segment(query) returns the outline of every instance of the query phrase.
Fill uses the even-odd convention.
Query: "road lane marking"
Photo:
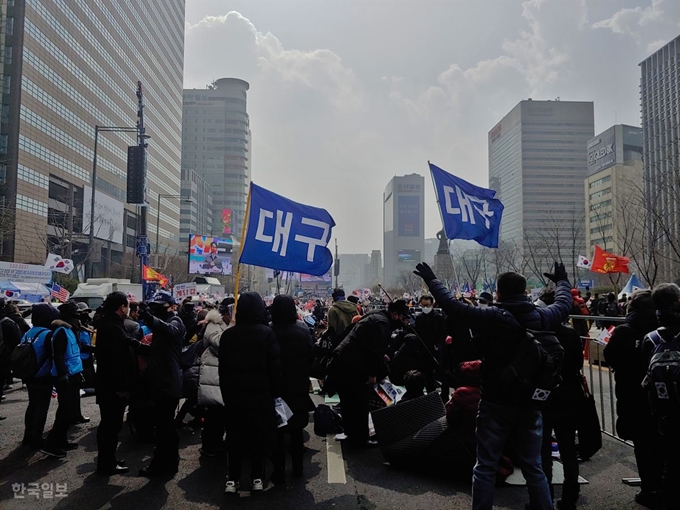
[[[327,454],[327,459],[328,481],[329,484],[346,484],[345,464],[344,461],[341,442],[334,439],[335,434],[329,434],[326,436]]]

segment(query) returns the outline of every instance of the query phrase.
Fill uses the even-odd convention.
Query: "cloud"
[[[672,0],[670,3],[665,0],[651,0],[650,4],[646,6],[637,6],[633,8],[623,8],[616,12],[610,17],[597,22],[591,26],[595,29],[610,29],[613,33],[631,36],[640,45],[643,38],[642,30],[650,25],[657,24],[672,24],[675,18],[675,25],[680,26],[677,20],[680,19],[680,5],[676,0]]]
[[[647,53],[650,54],[654,53],[668,42],[664,39],[659,39],[648,44],[647,47]]]

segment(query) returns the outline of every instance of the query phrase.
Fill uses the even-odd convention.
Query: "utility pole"
[[[335,288],[338,288],[338,279],[340,267],[339,266],[338,247],[337,238],[335,238],[335,263],[334,268],[335,284]]]
[[[137,254],[139,258],[140,274],[140,281],[143,285],[144,300],[148,298],[148,293],[149,287],[146,283],[143,277],[143,267],[149,265],[149,256],[150,248],[148,240],[148,234],[147,215],[148,211],[147,194],[147,155],[146,151],[148,137],[145,132],[144,119],[144,106],[142,85],[141,81],[138,81],[136,94],[138,99],[137,141],[143,156],[143,169],[144,199],[139,210],[139,226],[137,240]]]

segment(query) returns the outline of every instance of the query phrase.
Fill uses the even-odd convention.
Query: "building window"
[[[8,65],[12,64],[12,46],[8,44],[5,48],[4,57],[4,65]]]
[[[8,17],[6,21],[6,35],[10,36],[15,34],[14,33],[14,18],[12,17]]]
[[[8,124],[9,122],[9,106],[8,104],[4,104],[0,113],[0,123],[4,124]]]
[[[8,135],[6,134],[0,134],[0,154],[7,154],[8,146]]]
[[[3,79],[3,94],[5,95],[9,95],[11,91],[11,75],[5,75]]]

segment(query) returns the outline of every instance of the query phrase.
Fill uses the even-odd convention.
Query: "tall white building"
[[[223,215],[231,215],[232,232],[238,239],[242,226],[245,212],[248,189],[251,178],[251,135],[247,105],[247,92],[250,85],[245,81],[234,78],[223,78],[217,80],[206,89],[184,89],[182,128],[182,168],[195,170],[211,187],[213,196],[212,205],[213,232],[203,232],[217,237],[230,235],[223,230]]]
[[[583,249],[585,244],[583,183],[587,175],[586,143],[594,136],[593,102],[558,101],[535,101],[531,99],[521,101],[488,133],[489,187],[495,190],[505,207],[500,230],[500,242],[514,243],[526,251],[528,247],[532,249],[544,246],[549,229],[557,230],[562,244],[571,243],[572,226],[581,230],[577,245],[572,251]],[[561,225],[565,228],[555,229],[555,225]]]
[[[677,279],[680,269],[680,261],[675,253],[680,244],[680,224],[677,220],[680,209],[680,187],[677,180],[677,175],[680,168],[680,107],[679,103],[680,87],[680,35],[640,63],[641,75],[640,86],[645,180],[647,188],[647,199],[652,217],[668,219],[663,225],[650,226],[655,230],[659,230],[664,233],[659,240],[655,240],[652,250],[659,250],[659,281],[673,281]]]
[[[410,276],[416,264],[421,262],[424,250],[424,177],[416,173],[404,176],[396,176],[392,178],[385,189],[383,196],[384,272],[384,285],[391,286],[403,284],[405,278]]]

